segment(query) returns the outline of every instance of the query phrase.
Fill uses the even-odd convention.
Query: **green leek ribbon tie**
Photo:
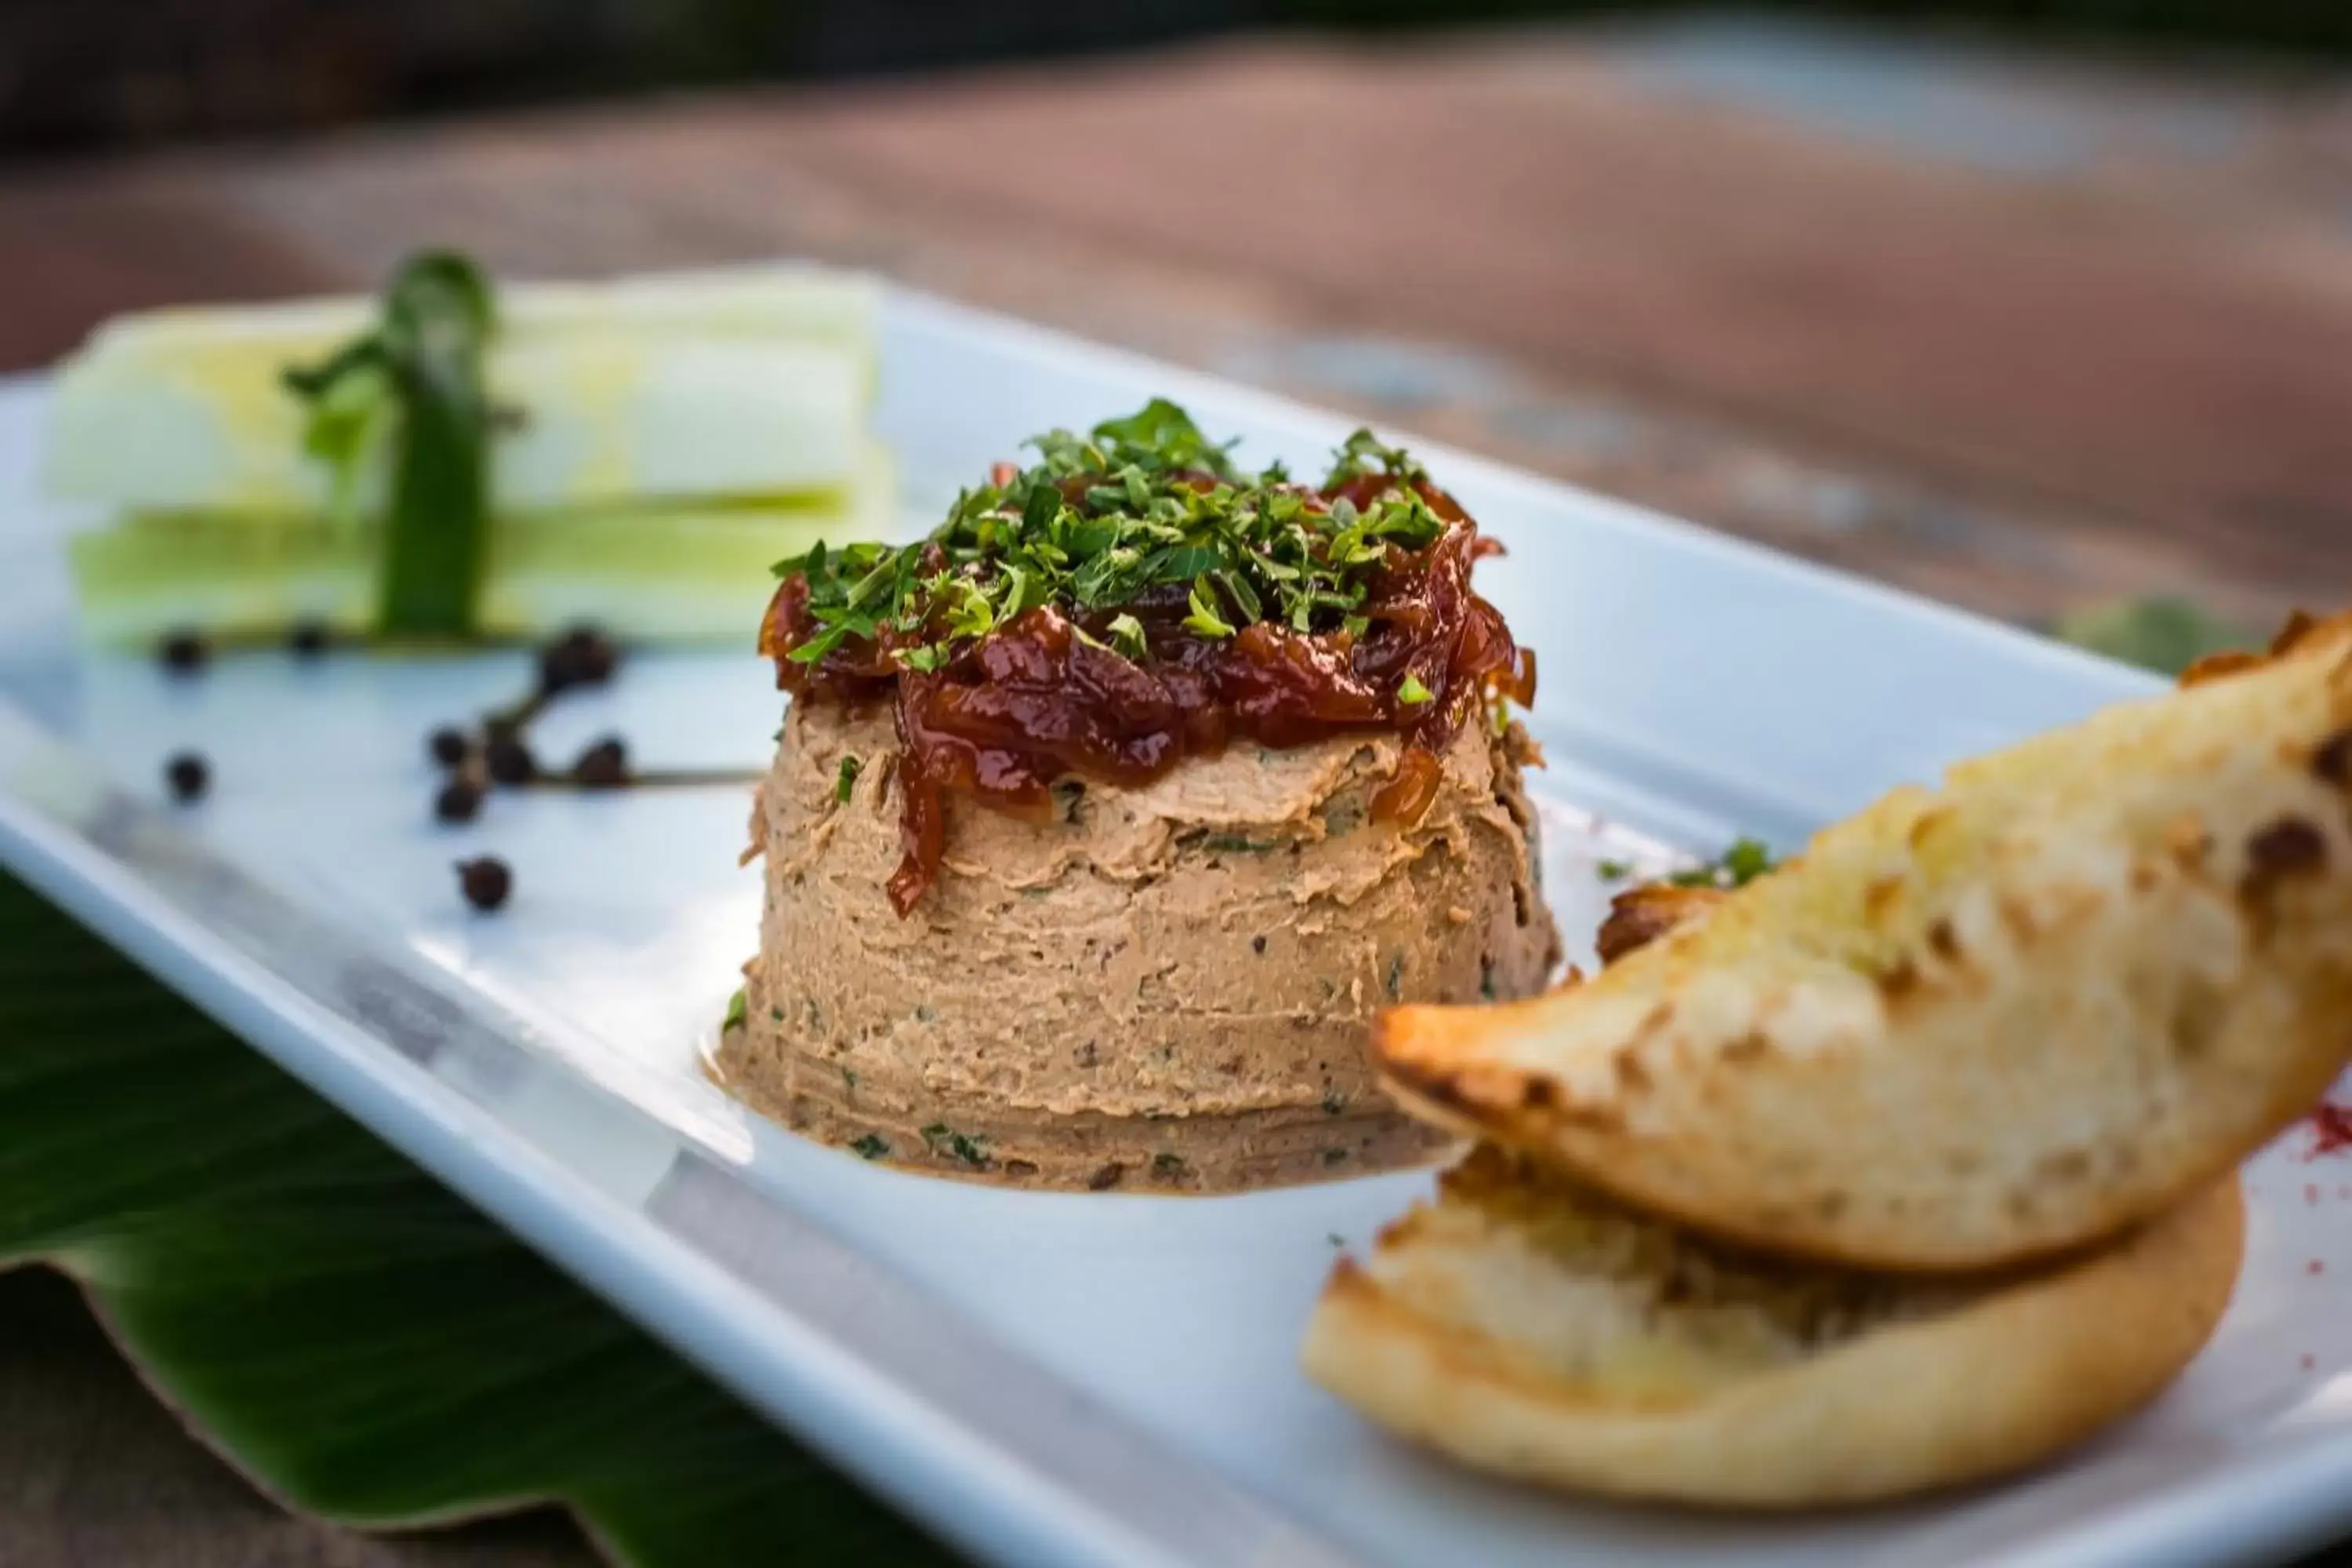
[[[488,452],[493,416],[484,371],[486,346],[497,321],[491,285],[473,261],[451,252],[428,250],[405,260],[383,292],[380,323],[311,367],[289,367],[284,384],[310,406],[305,448],[329,464],[334,476],[331,510],[347,519],[357,510],[359,481],[379,444],[391,443],[391,488],[385,512],[376,629],[387,637],[467,637],[474,629],[488,549]]]

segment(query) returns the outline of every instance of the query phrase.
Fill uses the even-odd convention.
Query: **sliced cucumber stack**
[[[583,619],[638,640],[750,642],[772,584],[768,565],[821,538],[849,540],[889,531],[889,465],[866,432],[877,371],[877,289],[866,278],[804,266],[765,266],[590,284],[530,284],[501,289],[480,372],[495,415],[489,446],[486,559],[470,623],[480,637],[535,637]],[[100,508],[115,521],[76,539],[70,551],[90,637],[131,643],[185,627],[227,640],[276,637],[302,619],[357,636],[377,629],[394,417],[369,429],[342,480],[305,443],[314,410],[285,385],[288,367],[315,365],[372,328],[378,303],[353,298],[250,308],[155,311],[110,322],[58,372],[46,462],[47,489],[59,500]]]
[[[823,540],[838,542],[887,537],[894,531],[894,495],[888,454],[877,444],[868,444],[865,468],[845,492],[797,501],[668,502],[658,507],[570,510],[502,518],[492,533],[488,574],[479,614],[487,635],[529,637],[590,621],[624,640],[755,646],[760,621],[775,587],[772,566]]]
[[[769,567],[821,540],[844,541],[887,536],[894,527],[891,471],[886,452],[869,442],[863,470],[846,489],[800,496],[570,509],[501,516],[494,528],[478,629],[487,637],[534,637],[588,621],[625,640],[750,646],[774,584]],[[70,561],[81,591],[84,632],[94,642],[141,647],[179,629],[198,628],[222,642],[277,640],[289,626],[309,619],[352,637],[371,631],[381,545],[374,524],[341,527],[320,519],[147,512],[73,538]]]
[[[373,529],[337,529],[317,520],[233,518],[216,514],[133,513],[103,529],[72,537],[68,558],[79,587],[82,634],[94,643],[146,645],[178,630],[199,630],[217,641],[276,639],[299,622],[317,621],[340,634],[357,635],[371,629],[375,609],[378,552]]]

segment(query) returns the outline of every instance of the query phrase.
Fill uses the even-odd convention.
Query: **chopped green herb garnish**
[[[1344,1112],[1347,1103],[1346,1099],[1336,1091],[1326,1092],[1321,1100],[1321,1108],[1327,1115],[1337,1116]]]
[[[944,1152],[973,1167],[984,1167],[991,1163],[985,1148],[986,1138],[973,1138],[956,1131],[942,1123],[932,1123],[920,1131],[927,1145],[935,1152]]]
[[[1387,994],[1392,1001],[1402,1000],[1403,976],[1405,963],[1404,956],[1401,953],[1392,957],[1388,968],[1385,984]]]
[[[784,1019],[785,1015],[782,1009],[772,1005],[769,1011],[771,1021],[781,1024]]]
[[[1156,1175],[1165,1178],[1180,1174],[1185,1168],[1185,1161],[1181,1156],[1170,1152],[1161,1152],[1154,1155],[1152,1168]]]
[[[1234,626],[1222,619],[1213,606],[1214,595],[1209,584],[1209,578],[1204,574],[1196,578],[1188,602],[1190,612],[1182,623],[1187,628],[1212,638],[1229,637],[1234,634]]]
[[[856,756],[845,754],[841,760],[837,773],[834,794],[837,802],[845,803],[849,801],[861,769],[860,760]]]
[[[1402,703],[1412,705],[1424,704],[1433,700],[1433,695],[1416,675],[1408,673],[1397,689],[1397,700]]]
[[[808,584],[807,616],[819,629],[790,651],[793,661],[814,664],[851,638],[887,639],[903,668],[939,669],[955,651],[1035,607],[1050,605],[1078,622],[1105,647],[1137,663],[1151,658],[1146,627],[1124,608],[1154,598],[1184,606],[1183,626],[1200,637],[1223,638],[1264,621],[1307,633],[1367,630],[1362,610],[1374,576],[1389,564],[1391,547],[1416,552],[1436,541],[1445,525],[1410,485],[1422,472],[1404,453],[1360,430],[1339,449],[1334,480],[1382,475],[1397,482],[1360,505],[1345,497],[1328,503],[1277,468],[1244,472],[1175,405],[1157,399],[1130,416],[1103,422],[1083,437],[1059,430],[1034,440],[1039,462],[960,495],[946,521],[922,543],[821,545],[776,565],[779,577],[803,576]]]
[[[722,1032],[736,1030],[744,1026],[747,1016],[747,1001],[745,990],[739,988],[730,996],[722,1021]]]
[[[1603,858],[1596,863],[1596,871],[1601,878],[1607,880],[1622,880],[1631,875],[1634,868],[1631,862],[1622,860]]]
[[[1735,842],[1726,853],[1723,861],[1725,869],[1736,885],[1743,885],[1774,868],[1776,861],[1769,849],[1760,841],[1744,837]]]
[[[1326,1148],[1321,1151],[1322,1163],[1328,1167],[1333,1166],[1345,1162],[1348,1157],[1348,1152],[1342,1148]]]
[[[1335,464],[1326,481],[1328,488],[1365,475],[1381,474],[1408,479],[1426,478],[1426,470],[1402,447],[1382,444],[1370,430],[1360,428],[1346,439],[1335,456]]]
[[[856,1140],[849,1145],[850,1149],[865,1159],[870,1161],[881,1158],[890,1152],[890,1145],[887,1141],[877,1134],[869,1132]]]
[[[1150,657],[1143,626],[1132,615],[1122,613],[1112,617],[1106,627],[1109,647],[1131,661],[1139,662]]]
[[[1339,1233],[1327,1233],[1327,1239],[1329,1245],[1334,1247],[1343,1247],[1346,1244],[1344,1237]]]
[[[1730,889],[1741,887],[1775,868],[1776,860],[1768,847],[1759,840],[1744,837],[1738,839],[1717,858],[1671,874],[1665,880],[1675,886]]]

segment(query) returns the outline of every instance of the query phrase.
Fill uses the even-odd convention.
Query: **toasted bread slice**
[[[1583,984],[1506,1007],[1395,1009],[1375,1026],[1374,1052],[1391,1090],[1423,1115],[1527,1150],[1654,1212],[1756,1246],[1872,1268],[1943,1269],[2010,1265],[2096,1242],[2207,1187],[2315,1101],[2352,1049],[2352,618],[2302,627],[2273,656],[1953,769],[1940,789],[1905,788],[1815,838],[1802,857],[1727,895]]]
[[[1326,1289],[1303,1350],[1308,1373],[1384,1426],[1477,1468],[1520,1479],[1618,1497],[1776,1509],[1890,1498],[1991,1476],[2048,1458],[2150,1400],[2197,1354],[2226,1307],[2242,1255],[2243,1215],[2235,1176],[2098,1251],[2024,1273],[1932,1280],[1762,1259],[1637,1215],[1588,1187],[1486,1144],[1443,1178],[1440,1197],[1389,1227],[1365,1264],[1342,1259]]]

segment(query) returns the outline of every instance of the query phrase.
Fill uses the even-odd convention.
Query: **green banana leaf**
[[[553,1501],[567,1505],[611,1560],[640,1565],[951,1562],[947,1553],[710,1385],[601,1303],[13,879],[0,872],[0,1267],[43,1262],[68,1272],[145,1380],[198,1435],[285,1506],[362,1528],[415,1528]]]

